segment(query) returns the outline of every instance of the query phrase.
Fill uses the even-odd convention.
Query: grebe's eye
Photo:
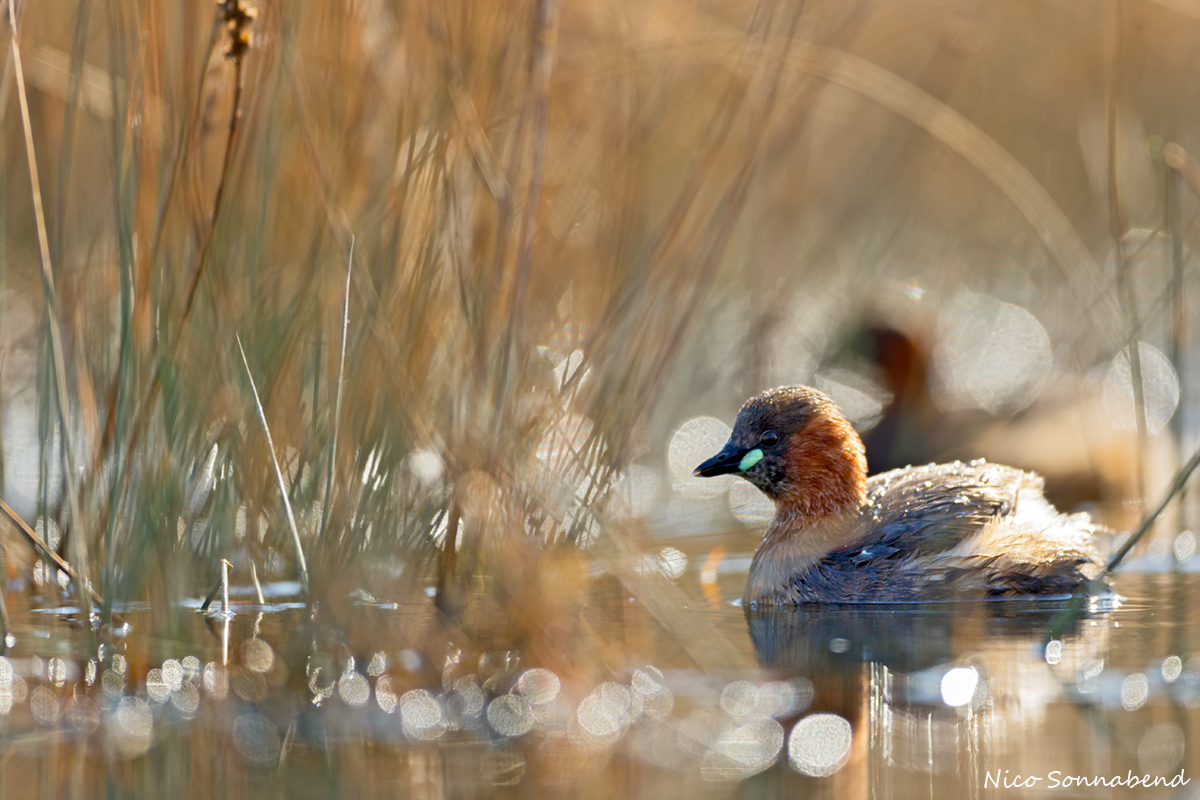
[[[779,437],[777,433],[773,431],[766,431],[761,435],[759,444],[763,446],[770,447],[775,445],[779,442]]]

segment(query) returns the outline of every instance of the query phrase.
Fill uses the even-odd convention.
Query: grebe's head
[[[770,390],[748,400],[739,412],[730,440],[720,452],[697,467],[694,474],[704,477],[726,474],[739,474],[775,501],[779,510],[795,511],[810,517],[839,512],[862,503],[865,491],[866,462],[861,439],[832,400],[817,390],[801,385]]]

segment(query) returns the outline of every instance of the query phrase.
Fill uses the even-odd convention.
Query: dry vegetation
[[[639,549],[652,530],[627,508],[629,483],[662,474],[670,432],[699,413],[730,417],[746,394],[832,366],[870,376],[856,337],[880,317],[928,334],[964,289],[1020,307],[1041,323],[1052,359],[1029,415],[1052,405],[1077,420],[1100,371],[1133,339],[1167,352],[1183,385],[1181,412],[1168,436],[1104,439],[1089,457],[1116,464],[1097,499],[1136,519],[1145,475],[1152,491],[1192,449],[1195,383],[1189,324],[1197,204],[1200,8],[1192,0],[1079,2],[712,2],[261,0],[252,19],[245,3],[202,0],[30,0],[6,5],[6,61],[0,84],[4,155],[0,166],[0,395],[6,499],[45,533],[61,525],[60,551],[109,604],[142,604],[138,635],[97,656],[94,641],[79,648],[92,671],[128,662],[116,692],[140,691],[173,642],[208,639],[186,599],[204,596],[230,558],[239,584],[298,577],[302,550],[318,615],[276,634],[269,700],[236,694],[285,738],[270,758],[312,745],[273,786],[307,788],[312,774],[343,795],[399,783],[433,796],[483,764],[503,782],[509,748],[478,722],[469,747],[377,748],[368,711],[308,709],[321,669],[324,693],[378,650],[422,649],[420,668],[387,670],[397,693],[465,675],[496,697],[511,689],[518,663],[552,668],[574,702],[627,667],[630,652],[709,669],[752,666],[707,617],[686,609],[685,588],[638,573]],[[242,770],[228,739],[159,725],[152,759],[106,751],[103,762],[62,736],[40,753],[41,788],[190,787],[196,794],[237,782],[256,797],[260,773]],[[529,787],[623,797],[651,768],[529,736]],[[1039,467],[1033,444],[1104,478],[1106,468],[1062,445],[1058,423],[1020,440],[1012,429],[989,430]],[[34,574],[32,548],[15,534],[5,540],[9,573]],[[206,687],[203,720],[226,729],[232,716]],[[38,586],[8,600],[59,607],[63,599]],[[258,641],[260,619],[238,616],[233,641]],[[355,743],[338,749],[323,739],[325,723]],[[664,768],[653,785],[679,790],[676,776]]]
[[[1174,173],[1146,155],[1147,134],[1193,147],[1195,19],[1154,3],[1114,2],[1109,18],[1067,5],[642,3],[263,2],[254,20],[229,21],[241,4],[130,2],[17,3],[24,85],[8,59],[3,81],[4,403],[36,409],[42,485],[74,458],[64,492],[40,491],[36,514],[65,521],[67,554],[109,600],[150,599],[158,609],[208,590],[221,558],[293,575],[297,560],[235,337],[240,335],[283,470],[318,599],[395,583],[376,574],[380,557],[404,564],[410,590],[435,576],[442,609],[460,611],[478,575],[494,578],[511,610],[567,605],[583,569],[572,545],[614,529],[611,486],[635,459],[658,465],[666,434],[685,413],[726,408],[782,373],[768,343],[795,317],[820,331],[782,356],[814,363],[838,357],[841,339],[901,283],[921,282],[929,309],[964,285],[1031,308],[1049,332],[1057,362],[1080,375],[1119,350],[1129,336],[1169,344],[1169,281],[1154,264],[1119,297],[1112,242],[1136,226],[1170,234],[1163,186]],[[17,91],[26,91],[41,186],[31,192]],[[339,368],[347,264],[353,241],[344,375]],[[1181,242],[1193,235],[1195,197],[1183,191]],[[629,527],[598,551],[619,562],[629,545]],[[50,435],[61,413],[70,418],[68,448]],[[65,396],[59,403],[54,351],[61,350]],[[45,207],[45,253],[31,199]],[[52,271],[57,293],[43,291],[42,268]],[[250,47],[229,44],[250,29]]]

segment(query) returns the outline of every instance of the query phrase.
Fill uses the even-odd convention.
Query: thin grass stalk
[[[130,100],[127,95],[124,99],[125,113],[119,113],[119,95],[114,91],[112,112],[114,213],[117,227],[120,279],[120,326],[116,383],[109,390],[110,405],[107,417],[114,420],[115,442],[123,441],[129,423],[130,395],[133,365],[134,260],[134,212],[130,205],[124,175],[127,171],[127,155],[124,143],[126,130],[125,120]],[[120,447],[112,449],[114,460],[108,492],[107,513],[102,544],[106,552],[103,579],[104,595],[110,604],[102,610],[107,615],[116,597],[117,552],[120,544],[117,533],[121,510],[121,489],[126,466]],[[123,43],[110,41],[110,74],[119,74],[120,66],[118,59],[123,51]],[[98,458],[103,458],[109,449],[103,445],[98,448]],[[110,22],[110,30],[120,28]]]
[[[37,553],[57,569],[63,571],[74,581],[79,582],[79,578],[76,572],[66,560],[62,559],[9,505],[0,499],[0,514],[6,517],[26,539]],[[87,590],[91,599],[98,605],[104,606],[103,597],[89,585]],[[111,618],[120,625],[126,624],[119,614],[113,613]]]
[[[277,483],[294,547],[302,584],[307,599],[311,599],[308,569],[295,519],[280,465],[278,461],[263,406],[241,342],[240,334],[234,333],[251,387],[259,420],[263,428]]]
[[[128,412],[130,404],[132,361],[132,253],[128,256],[129,270],[122,268],[122,335],[116,393],[119,399],[110,406],[92,474],[101,475],[100,464],[112,441],[116,443],[115,461],[109,493],[107,522],[105,536],[107,543],[106,578],[115,577],[115,564],[119,544],[116,529],[121,500],[130,474],[127,467],[134,456],[149,413],[161,389],[162,371],[181,343],[210,243],[213,239],[229,174],[240,121],[243,80],[242,63],[246,48],[238,46],[237,31],[231,30],[230,57],[235,66],[235,91],[222,168],[209,225],[191,281],[184,311],[168,352],[155,361],[148,389],[131,417]],[[181,170],[194,125],[185,128],[175,155],[167,191],[159,210],[150,263],[154,262],[160,247],[166,210]],[[206,60],[215,45],[223,17],[217,16],[206,52]],[[206,71],[202,69],[193,113],[198,114]],[[105,591],[110,600],[114,599],[115,591],[111,588]],[[119,193],[121,184],[118,173],[116,186]],[[242,22],[248,24],[249,17],[243,17]],[[220,12],[228,15],[223,5]]]
[[[71,559],[76,566],[75,579],[78,596],[85,623],[90,620],[91,606],[87,541],[79,498],[70,414],[68,408],[66,371],[61,332],[58,320],[59,310],[50,257],[49,242],[38,173],[31,121],[21,60],[14,0],[7,1],[11,34],[11,51],[30,176],[43,286],[53,365],[66,485],[70,508],[73,533],[69,540]]]
[[[59,159],[58,187],[55,198],[54,227],[51,254],[56,264],[61,259],[66,217],[66,204],[70,193],[68,189],[75,122],[78,110],[86,43],[86,36],[90,14],[91,0],[79,0],[71,48],[67,90],[64,109],[62,136]]]
[[[202,101],[206,71],[202,68],[196,89],[195,101],[191,106],[187,124],[181,128],[179,141],[176,146],[166,189],[159,204],[157,211],[151,250],[146,263],[153,265],[158,260],[167,212],[179,180],[185,155],[189,150]],[[89,481],[102,473],[101,464],[115,441],[119,447],[124,437],[117,432],[119,420],[118,413],[127,414],[126,404],[110,403],[100,443],[93,460],[92,470],[85,480]],[[160,378],[161,363],[156,363],[146,397],[138,407],[133,417],[134,439],[138,437],[143,414],[152,403],[157,391],[157,382]],[[216,17],[203,58],[206,65],[217,40],[221,28],[220,19]],[[136,440],[125,448],[125,458],[131,457],[136,445]],[[148,295],[148,279],[142,283],[144,292]],[[114,476],[114,485],[123,487],[123,481],[117,481]],[[108,393],[111,398],[116,392],[115,388]],[[88,487],[86,482],[84,494],[88,494]],[[110,514],[114,502],[110,499]],[[119,461],[116,472],[121,473]]]
[[[8,109],[11,90],[13,82],[13,66],[12,61],[5,59],[3,72],[0,76],[0,122],[4,121],[6,117],[6,110]],[[28,3],[21,3],[19,9],[22,19]]]
[[[205,598],[199,609],[201,613],[207,612],[219,591],[223,596],[222,614],[229,615],[229,604],[228,593],[229,573],[232,566],[231,562],[226,559],[221,559],[221,576]],[[260,603],[261,605],[261,589],[259,592]]]
[[[222,575],[217,581],[204,599],[199,609],[200,613],[207,612],[222,586],[224,582]],[[228,562],[222,561],[222,570],[224,573],[224,564]]]
[[[1170,357],[1178,379],[1180,403],[1172,419],[1172,429],[1174,438],[1177,469],[1181,468],[1185,444],[1185,427],[1184,422],[1187,373],[1184,365],[1187,339],[1187,307],[1185,291],[1185,284],[1179,178],[1175,170],[1168,165],[1165,176],[1165,223],[1171,237],[1172,297],[1172,319]],[[1173,530],[1183,530],[1186,525],[1186,488],[1180,490]]]
[[[0,397],[0,487],[5,486],[6,464],[6,451],[4,446],[5,414],[3,401]],[[7,350],[0,346],[0,386],[5,386],[5,369],[7,365]],[[0,341],[3,341],[3,327],[0,325]],[[3,285],[3,275],[0,271],[0,285]],[[1,236],[0,241],[4,241]]]
[[[518,345],[517,338],[528,284],[532,253],[533,238],[543,179],[550,84],[554,60],[553,44],[557,34],[558,4],[556,0],[539,0],[536,5],[530,61],[533,153],[524,202],[523,214],[517,246],[516,272],[511,291],[505,337],[500,355],[501,361],[497,399],[501,420],[505,417],[505,407],[509,400],[513,366]],[[506,202],[511,205],[511,195]]]
[[[7,209],[7,204],[4,197],[5,193],[0,193],[0,242],[8,242]],[[4,438],[0,435],[0,486],[4,486],[5,462]],[[11,61],[5,60],[3,73],[0,77],[0,95],[4,94],[3,87],[7,82],[7,77],[11,67]],[[0,185],[7,185],[7,171],[5,162],[0,159]],[[7,285],[5,265],[8,259],[0,259],[0,285]],[[0,342],[10,342],[11,338],[4,330],[3,315],[0,315]],[[2,435],[5,411],[2,395],[0,398],[0,433]],[[6,104],[0,98],[0,125],[2,125],[5,117],[3,109]],[[0,349],[0,359],[4,358],[7,353],[7,347]],[[5,385],[0,375],[0,386]]]
[[[325,351],[323,335],[319,329],[315,336],[315,340],[312,350],[312,371],[311,392],[309,408],[314,410],[320,407],[320,398],[323,357]],[[314,438],[319,432],[318,415],[314,412],[312,416],[312,434]],[[318,329],[320,325],[319,319],[317,325]]]
[[[1123,56],[1122,0],[1112,0],[1109,37],[1110,55],[1106,78],[1107,177],[1110,231],[1113,242],[1120,300],[1127,324],[1127,342],[1134,402],[1137,442],[1135,455],[1136,497],[1144,507],[1146,500],[1146,455],[1148,440],[1144,391],[1138,334],[1139,317],[1131,270],[1132,259],[1125,259],[1122,245],[1125,223],[1120,203],[1118,172],[1118,147],[1119,139],[1118,118],[1120,94],[1118,83],[1118,73]]]
[[[53,419],[54,385],[52,377],[53,372],[48,353],[49,343],[48,322],[45,322],[38,343],[38,365],[37,386],[38,408],[38,473],[37,504],[35,514],[35,523],[38,518],[50,519],[50,483],[53,455],[50,450],[53,439]]]
[[[221,565],[222,567],[222,576],[221,580],[222,590],[222,611],[227,617],[230,613],[229,590],[229,575],[232,564],[226,559],[222,559]]]
[[[439,56],[443,57],[443,67],[447,74],[448,91],[459,122],[463,129],[463,135],[479,173],[489,193],[496,202],[504,204],[511,195],[511,187],[487,138],[485,130],[473,103],[464,89],[461,71],[448,57],[449,46],[446,42],[444,27],[430,16],[427,20],[432,37],[439,43]]]
[[[1161,500],[1153,510],[1145,514],[1138,527],[1109,559],[1100,575],[1078,589],[1072,597],[1069,605],[1051,620],[1043,636],[1043,642],[1058,638],[1070,626],[1083,610],[1085,600],[1091,595],[1102,591],[1106,588],[1105,579],[1113,570],[1117,568],[1140,541],[1153,527],[1154,523],[1172,501],[1184,490],[1190,477],[1200,465],[1200,449],[1197,449],[1189,460],[1176,474]]]
[[[194,303],[196,293],[210,250],[229,178],[242,112],[241,103],[243,91],[243,61],[248,42],[243,45],[237,36],[253,18],[237,2],[220,4],[219,11],[228,19],[232,9],[241,14],[239,27],[230,29],[231,41],[229,56],[235,67],[234,96],[221,170],[209,224],[199,249],[196,266],[192,272],[183,312],[168,353],[156,360],[148,389],[131,421],[129,441],[125,445],[125,461],[131,459],[138,443],[148,414],[159,394],[164,366],[178,350]],[[155,240],[156,253],[163,224],[164,206]],[[105,451],[108,440],[102,441],[101,452]],[[214,33],[220,28],[220,16],[214,28]],[[171,184],[173,188],[175,174],[173,170]],[[182,154],[178,152],[177,157],[182,160]],[[106,433],[110,430],[106,420]],[[201,91],[204,85],[201,77]]]
[[[260,607],[265,606],[266,602],[261,583],[257,573],[256,565],[253,559],[250,559],[250,566],[252,582],[254,587],[257,601]]]
[[[1117,264],[1120,294],[1128,326],[1127,346],[1134,402],[1134,410],[1137,438],[1135,457],[1135,476],[1136,480],[1135,497],[1144,505],[1146,501],[1146,455],[1149,437],[1147,428],[1145,396],[1138,332],[1140,328],[1137,301],[1132,279],[1130,261],[1123,257],[1121,243],[1118,238],[1114,244],[1114,252]]]
[[[1142,538],[1165,509],[1167,505],[1183,491],[1191,475],[1200,465],[1200,449],[1198,449],[1189,460],[1176,474],[1160,503],[1150,512],[1146,514],[1138,528],[1110,558],[1101,577],[1106,576],[1121,563],[1138,542]]]
[[[448,515],[445,538],[437,552],[435,605],[443,614],[452,619],[457,617],[462,611],[465,605],[465,589],[457,569],[459,554],[457,545],[461,520],[457,501],[451,499],[449,508],[442,511],[442,515]],[[434,521],[434,526],[440,523],[441,516]]]
[[[122,264],[120,285],[121,299],[121,326],[118,369],[115,403],[116,412],[115,423],[116,441],[120,442],[124,437],[128,424],[128,412],[133,353],[132,331],[133,295],[132,261],[127,269]],[[117,522],[120,516],[121,490],[126,472],[126,456],[121,447],[116,447],[113,454],[115,461],[112,468],[112,479],[109,487],[108,510],[104,538],[107,548],[105,575],[105,595],[111,599],[115,599],[114,583],[118,545]]]
[[[7,648],[7,634],[11,629],[6,597],[8,591],[0,591],[0,625],[3,629],[0,633],[0,652],[4,652]],[[7,564],[5,548],[0,545],[0,576],[7,584]]]
[[[229,57],[234,66],[234,92],[221,172],[214,198],[210,223],[206,230],[206,235],[200,247],[196,266],[192,274],[179,327],[181,332],[187,321],[194,304],[195,295],[205,267],[208,263],[211,244],[215,237],[215,232],[226,191],[242,115],[242,100],[244,81],[244,73],[243,64],[245,51],[238,49],[236,43],[231,43]],[[240,11],[240,2],[226,4]]]
[[[1174,418],[1176,441],[1180,458],[1184,450],[1185,431],[1183,415],[1186,410],[1184,400],[1188,397],[1187,386],[1187,372],[1183,367],[1187,338],[1187,318],[1186,299],[1183,294],[1185,261],[1183,247],[1184,230],[1181,216],[1183,184],[1187,184],[1196,194],[1200,196],[1200,167],[1179,144],[1172,142],[1164,146],[1164,160],[1168,167],[1168,206],[1171,210],[1168,222],[1172,243],[1172,258],[1175,281],[1173,300],[1177,303],[1173,316],[1173,348],[1177,340],[1180,352],[1175,362],[1180,388],[1180,407]],[[1178,526],[1181,530],[1186,525],[1185,490],[1181,490]]]
[[[344,387],[344,368],[348,330],[348,313],[355,241],[352,235],[348,258],[343,307],[338,375],[336,389],[334,414],[330,450],[328,458],[326,473],[325,492],[320,529],[320,540],[324,540],[328,524],[331,505],[333,475],[337,452],[338,438]]]

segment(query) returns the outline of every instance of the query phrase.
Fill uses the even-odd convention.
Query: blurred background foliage
[[[1184,179],[1195,172],[1199,4],[1173,2],[764,2],[516,3],[260,2],[244,54],[228,26],[237,3],[77,0],[15,4],[25,87],[7,58],[0,89],[5,134],[0,216],[0,313],[5,498],[85,572],[108,600],[150,600],[168,616],[174,600],[206,593],[227,557],[246,574],[295,577],[298,563],[235,335],[240,335],[285,478],[317,598],[341,598],[354,589],[397,596],[434,586],[442,609],[460,612],[485,575],[513,611],[569,602],[588,571],[577,544],[618,564],[650,537],[754,526],[768,514],[743,487],[696,488],[687,477],[747,395],[781,383],[812,382],[832,394],[876,441],[873,467],[979,454],[1046,472],[1052,498],[1126,526],[1194,440],[1195,357],[1186,323],[1198,200]],[[46,293],[18,93],[26,91],[55,295]],[[62,437],[49,320],[60,324],[70,437]],[[73,519],[62,463],[72,448],[80,519]],[[31,568],[32,549],[11,538],[10,570]],[[345,368],[338,378],[344,303],[349,303]],[[1166,143],[1178,146],[1174,169],[1162,160]]]

